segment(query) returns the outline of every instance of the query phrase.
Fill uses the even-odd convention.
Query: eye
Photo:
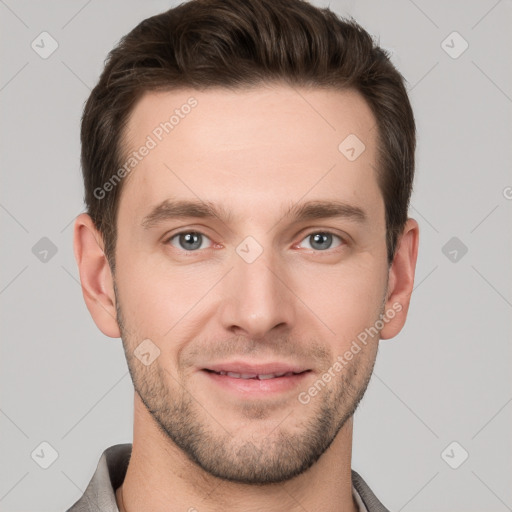
[[[311,233],[304,238],[305,241],[311,241],[310,246],[305,248],[310,249],[323,251],[332,248],[331,246],[333,241],[333,238],[337,238],[341,243],[336,247],[338,247],[344,244],[344,240],[339,236],[333,233],[326,231],[320,231]]]
[[[182,231],[184,232],[177,233],[170,237],[166,242],[180,249],[190,252],[194,252],[198,249],[204,249],[203,244],[203,240],[208,240],[210,239],[203,234],[198,232],[192,231]],[[176,246],[173,242],[174,239],[176,239],[178,246]]]

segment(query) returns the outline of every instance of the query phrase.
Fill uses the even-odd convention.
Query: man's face
[[[384,203],[376,180],[376,121],[363,99],[356,92],[294,89],[284,86],[262,86],[250,91],[236,92],[220,89],[201,92],[189,90],[146,94],[137,104],[127,126],[125,145],[128,154],[148,143],[148,135],[156,144],[128,175],[119,204],[115,278],[118,319],[134,388],[160,430],[206,471],[218,477],[248,483],[279,482],[300,473],[317,461],[353,413],[369,382],[377,350],[378,336],[370,339],[340,371],[330,371],[332,378],[317,384],[363,330],[374,325],[384,311],[388,270],[386,255]],[[170,215],[179,209],[169,207],[180,200],[213,206],[219,217]],[[346,205],[336,217],[320,214],[297,217],[297,208],[311,202],[314,207],[328,201]],[[192,97],[197,101],[168,133],[157,128]],[[354,160],[361,147],[338,149],[341,142],[355,134],[366,149]],[[316,384],[317,393],[307,391]]]

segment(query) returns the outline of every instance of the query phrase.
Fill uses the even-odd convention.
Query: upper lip
[[[310,369],[300,365],[281,362],[257,363],[253,363],[237,361],[210,364],[202,370],[209,370],[217,372],[230,372],[242,374],[252,374],[261,375],[289,373],[289,372],[300,373]]]

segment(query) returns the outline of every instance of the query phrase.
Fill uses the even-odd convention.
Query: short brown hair
[[[100,78],[85,105],[81,128],[81,157],[87,211],[104,239],[106,255],[113,271],[115,267],[116,221],[122,182],[99,199],[97,192],[122,165],[123,157],[122,135],[127,121],[137,101],[144,92],[185,88],[203,90],[209,87],[240,89],[271,82],[283,82],[292,86],[319,87],[356,90],[365,98],[377,120],[379,157],[377,179],[385,204],[386,235],[388,264],[393,260],[399,237],[407,220],[409,203],[413,185],[416,133],[413,113],[401,75],[391,63],[388,56],[354,20],[343,20],[328,9],[317,8],[303,0],[192,0],[143,21],[123,38],[109,54]]]

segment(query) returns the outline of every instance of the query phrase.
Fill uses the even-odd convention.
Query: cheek
[[[170,330],[182,328],[187,322],[188,315],[193,314],[194,308],[201,299],[215,283],[219,278],[216,274],[211,276],[211,270],[188,267],[179,267],[173,268],[169,265],[162,265],[143,254],[139,255],[133,253],[128,256],[119,251],[118,264],[116,272],[116,280],[126,323],[144,336],[157,340],[167,335],[171,336]]]
[[[304,277],[299,278],[297,295],[301,297],[309,310],[327,329],[336,339],[339,344],[343,346],[375,322],[379,315],[385,291],[385,276],[376,266],[356,264],[337,267],[326,271],[326,267],[310,268],[307,273],[303,272]]]

